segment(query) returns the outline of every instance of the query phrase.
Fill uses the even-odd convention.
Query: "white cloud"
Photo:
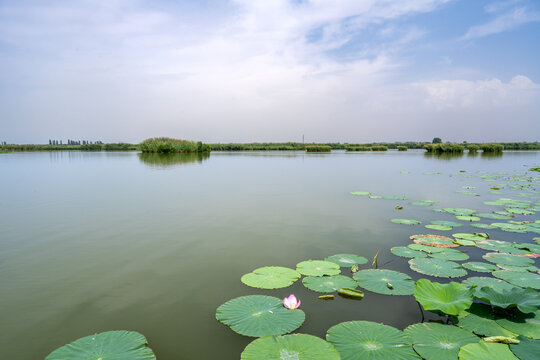
[[[464,40],[478,38],[510,30],[527,23],[540,21],[540,12],[530,11],[524,7],[514,9],[514,10],[506,14],[500,16],[485,24],[474,26],[469,29],[463,38]]]

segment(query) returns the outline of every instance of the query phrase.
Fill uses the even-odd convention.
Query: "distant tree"
[[[442,143],[442,142],[441,138],[436,137],[434,138],[433,138],[432,142],[433,144]]]

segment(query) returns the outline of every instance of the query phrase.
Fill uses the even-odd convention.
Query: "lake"
[[[42,359],[53,350],[80,337],[103,331],[126,329],[145,334],[158,359],[236,359],[252,338],[240,336],[214,319],[217,306],[241,295],[262,294],[283,298],[293,293],[301,299],[306,321],[297,332],[323,337],[329,327],[347,320],[371,320],[400,328],[421,321],[420,309],[412,296],[381,295],[366,291],[363,301],[341,299],[321,301],[299,281],[287,289],[261,290],[242,285],[240,277],[258,267],[272,265],[294,268],[297,262],[351,252],[372,259],[379,250],[378,267],[406,272],[415,280],[421,277],[448,283],[447,278],[432,278],[410,270],[406,259],[392,255],[390,247],[410,244],[409,236],[416,234],[449,235],[454,232],[479,232],[467,224],[456,231],[437,231],[423,228],[431,220],[455,220],[453,214],[432,212],[433,208],[454,207],[475,209],[479,212],[492,212],[495,208],[482,203],[505,197],[519,198],[520,190],[504,190],[505,195],[490,193],[490,185],[531,183],[510,181],[507,176],[526,173],[527,166],[540,166],[540,152],[507,151],[501,156],[427,156],[423,150],[385,152],[310,154],[299,152],[212,152],[210,156],[182,155],[167,157],[126,152],[39,152],[0,154],[0,305],[2,309],[0,359]],[[531,243],[534,233],[508,233],[497,229],[487,231],[493,239]],[[375,195],[405,195],[409,200],[374,199],[349,194],[353,191],[368,191]],[[390,222],[394,218],[419,219],[423,225],[407,226]],[[408,201],[439,200],[431,207],[410,206]],[[469,248],[470,261],[479,261],[485,251]],[[456,193],[465,186],[474,186],[478,197]],[[539,220],[538,215],[516,216],[516,220]],[[484,173],[495,174],[496,179],[487,181],[478,176]],[[525,192],[524,199],[538,200],[538,194]],[[426,319],[438,319],[437,315],[426,312]],[[483,218],[484,224],[497,221]]]

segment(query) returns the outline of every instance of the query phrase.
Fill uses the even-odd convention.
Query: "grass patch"
[[[468,145],[467,148],[469,152],[476,152],[481,148],[477,145],[471,144],[472,145]]]
[[[371,151],[371,147],[365,146],[348,146],[344,148],[346,149],[344,150],[349,151]]]
[[[504,146],[502,144],[492,143],[486,143],[481,145],[481,148],[483,152],[501,152],[504,150]]]
[[[331,152],[331,147],[327,145],[312,145],[304,147],[306,148],[306,152]]]
[[[210,151],[210,147],[202,142],[197,142],[185,140],[176,139],[164,137],[158,138],[150,138],[145,140],[139,144],[139,149],[144,153],[189,153],[206,152]]]
[[[442,143],[438,144],[428,144],[424,145],[425,150],[430,153],[461,153],[465,150],[464,146],[458,144],[450,143]]]
[[[376,145],[371,147],[372,151],[387,151],[388,149],[388,147],[383,145]]]
[[[397,150],[400,151],[406,151],[409,149],[405,146],[397,146]]]

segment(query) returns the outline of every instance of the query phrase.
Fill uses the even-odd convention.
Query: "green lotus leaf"
[[[305,334],[292,334],[281,336],[268,336],[257,339],[250,343],[244,350],[241,355],[241,360],[292,360],[296,359],[301,360],[317,360],[321,359],[336,360],[341,360],[339,353],[333,345],[324,340],[314,336]]]
[[[321,277],[317,276],[311,276],[305,277],[302,281],[303,285],[307,288],[313,291],[325,293],[330,292],[334,292],[342,288],[356,288],[358,285],[355,280],[349,277],[341,275],[336,275],[334,276],[325,276]]]
[[[337,254],[326,258],[325,261],[327,261],[335,263],[341,266],[342,267],[350,267],[354,265],[364,264],[368,262],[368,260],[364,257],[358,255],[352,254]]]
[[[480,218],[476,216],[460,215],[455,217],[457,218],[456,219],[464,221],[468,221],[470,222],[475,221],[479,221],[480,219]]]
[[[509,349],[508,345],[504,344],[496,343],[491,343],[480,341],[482,342],[468,344],[462,347],[459,352],[459,360],[493,360],[495,359],[500,360],[519,360]]]
[[[522,272],[537,272],[540,270],[535,266],[533,265],[525,267],[512,266],[508,265],[498,265],[498,268],[503,270],[513,271]]]
[[[468,216],[472,215],[476,213],[476,210],[469,209],[465,208],[443,208],[443,211],[458,216]]]
[[[406,274],[392,270],[374,269],[366,269],[358,272],[353,275],[354,278],[362,288],[376,293],[390,295],[409,295],[413,294],[414,288],[415,285],[410,276]]]
[[[408,261],[411,269],[420,273],[437,277],[444,277],[455,278],[460,277],[468,275],[467,274],[466,270],[462,268],[460,264],[450,261],[443,260],[439,259],[427,258],[415,258]]]
[[[505,220],[509,219],[509,216],[502,215],[498,214],[490,213],[481,213],[479,214],[475,214],[476,216],[489,219],[500,220]]]
[[[510,345],[510,350],[521,360],[537,360],[540,353],[540,340],[532,340],[522,336],[519,336],[517,339],[521,342],[515,345],[513,344]]]
[[[340,274],[341,270],[339,265],[333,262],[326,261],[320,260],[306,260],[308,261],[303,261],[297,264],[297,271],[302,274],[308,276],[327,276],[336,275]]]
[[[518,266],[522,266],[526,267],[534,264],[534,260],[526,257],[514,255],[503,253],[488,253],[482,256],[484,259],[490,262],[502,265]]]
[[[515,336],[518,335],[502,327],[495,321],[496,319],[491,307],[485,304],[473,303],[469,309],[460,314],[458,318],[453,319],[453,322],[458,326],[473,332],[478,335],[487,336]]]
[[[439,201],[424,200],[420,200],[422,201],[409,202],[410,205],[417,206],[432,206],[433,204],[438,202]]]
[[[383,198],[382,196],[372,195],[370,195],[369,198],[372,199],[379,199]]]
[[[434,230],[445,231],[452,230],[452,227],[448,226],[441,225],[429,224],[424,226],[426,227],[426,228]]]
[[[540,245],[536,244],[528,243],[515,243],[512,245],[516,248],[520,249],[527,250],[534,253],[540,254]]]
[[[351,321],[341,323],[330,328],[327,333],[327,341],[333,344],[339,352],[342,360],[362,360],[366,359],[375,360],[385,360],[389,359],[404,360],[412,359],[416,360],[421,358],[413,350],[410,338],[406,336],[403,332],[393,327],[369,321]]]
[[[216,315],[217,320],[226,325],[230,326],[232,330],[242,335],[254,337],[259,337],[269,335],[280,335],[288,333],[296,329],[301,326],[305,319],[305,313],[299,309],[293,310],[286,309],[283,305],[282,300],[274,297],[259,295],[251,295],[236,298],[229,301],[217,308]]]
[[[498,267],[494,265],[489,263],[479,262],[466,262],[468,263],[463,263],[462,266],[467,269],[470,270],[478,272],[490,272],[498,270]]]
[[[463,284],[468,286],[475,287],[475,291],[483,287],[488,287],[500,292],[504,290],[511,290],[514,286],[505,281],[497,279],[490,277],[470,277],[462,281]]]
[[[402,246],[399,246],[391,248],[391,251],[394,255],[402,257],[411,258],[422,257],[426,257],[428,256],[426,252],[410,249],[410,248]]]
[[[79,359],[90,360],[112,359],[119,360],[155,360],[156,358],[152,350],[148,347],[146,338],[141,334],[136,332],[120,330],[122,331],[110,331],[84,337],[55,350],[46,357],[45,360],[64,360],[68,359],[73,360]]]
[[[421,222],[417,220],[409,219],[393,219],[390,221],[397,224],[414,225],[421,224]]]
[[[496,227],[488,224],[478,223],[474,223],[469,225],[472,227],[484,229],[490,230],[492,229],[496,229]]]
[[[480,339],[469,331],[468,331],[455,326],[432,323],[411,324],[403,332],[413,340],[413,347],[417,353],[427,360],[451,360],[456,359],[459,351],[461,347],[469,343],[476,343]]]
[[[431,254],[429,255],[433,258],[446,260],[455,261],[463,261],[469,259],[468,255],[458,250],[449,248],[444,248],[444,251],[439,252]]]
[[[510,331],[524,336],[528,338],[535,339],[540,339],[540,311],[535,311],[537,312],[527,314],[519,313],[515,316],[511,318],[507,318],[497,319],[496,322],[501,326],[506,329]]]
[[[521,208],[505,208],[505,211],[510,214],[528,215],[532,215],[536,213],[533,211]]]
[[[242,276],[241,282],[248,286],[263,289],[274,289],[288,287],[298,280],[302,276],[296,271],[288,268],[275,266],[270,266],[268,267],[263,267],[256,269],[252,272]]]
[[[419,303],[427,310],[439,311],[449,315],[457,315],[468,309],[473,302],[473,289],[460,283],[455,282],[451,282],[447,284],[441,284],[436,282],[432,282],[426,279],[419,279],[416,283],[414,291],[414,296]]]
[[[515,247],[512,242],[505,241],[486,239],[476,242],[476,246],[482,249],[517,255],[523,255],[529,252]]]
[[[429,222],[434,225],[448,226],[453,228],[454,227],[459,227],[463,226],[463,224],[458,222],[451,221],[435,220]]]
[[[407,248],[414,250],[425,252],[429,254],[440,252],[444,251],[444,248],[430,246],[419,244],[414,243],[412,244],[407,245]]]
[[[451,235],[457,239],[461,239],[473,241],[480,241],[485,239],[485,237],[476,234],[464,233],[456,233]]]
[[[384,196],[381,198],[385,199],[396,200],[406,200],[409,198],[405,196]]]
[[[356,191],[354,192],[350,192],[350,194],[355,195],[362,196],[366,196],[371,194],[371,192],[360,192]]]
[[[457,239],[453,242],[462,246],[474,246],[477,244],[474,241],[461,239]]]
[[[540,275],[536,273],[524,272],[519,272],[503,270],[499,270],[492,273],[495,277],[506,281],[511,284],[522,287],[531,287],[535,289],[540,289]]]
[[[498,307],[505,308],[517,307],[522,313],[528,313],[536,311],[540,305],[540,293],[531,288],[524,288],[514,287],[508,290],[506,289],[500,292],[490,287],[482,287],[481,289],[476,289],[474,297]]]
[[[413,235],[409,238],[415,242],[415,243],[429,246],[438,247],[457,247],[457,246],[452,239],[444,236],[427,234],[425,235]]]
[[[349,288],[342,288],[338,290],[338,294],[342,297],[355,300],[362,300],[365,294],[361,291]]]

